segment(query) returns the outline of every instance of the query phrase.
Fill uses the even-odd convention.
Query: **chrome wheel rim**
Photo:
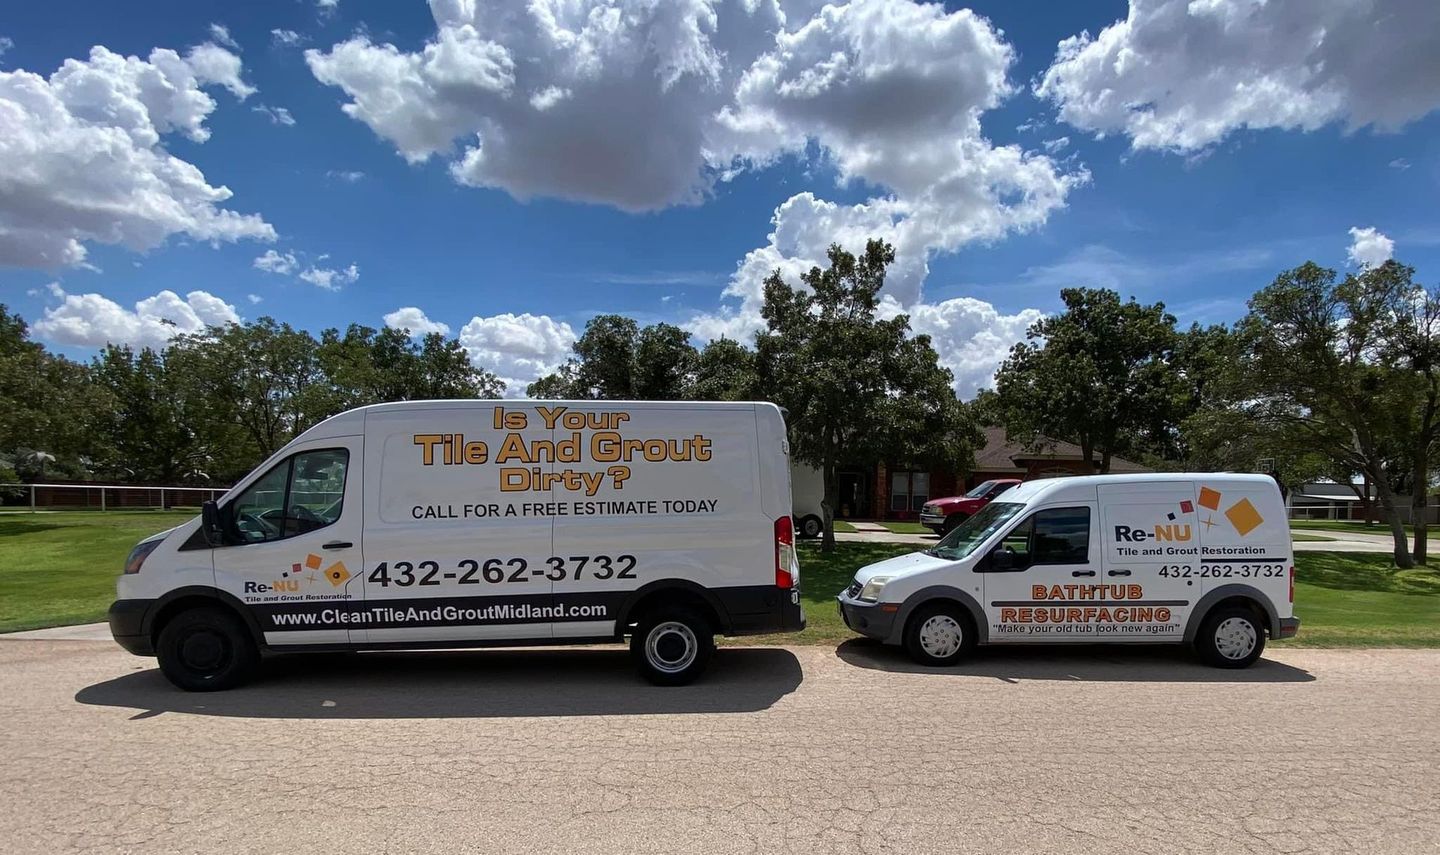
[[[651,666],[660,671],[669,674],[681,672],[693,663],[698,653],[698,639],[690,627],[677,621],[668,621],[659,624],[652,628],[647,636],[645,645],[646,657]]]
[[[919,630],[919,640],[921,648],[926,654],[934,658],[943,659],[952,656],[960,650],[963,638],[963,633],[959,622],[949,615],[934,615],[924,621]]]
[[[1214,640],[1216,648],[1220,655],[1230,660],[1240,660],[1250,655],[1254,650],[1258,641],[1257,632],[1252,622],[1242,618],[1232,617],[1224,620],[1216,627]]]

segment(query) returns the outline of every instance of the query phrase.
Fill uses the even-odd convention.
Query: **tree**
[[[208,465],[210,451],[197,424],[187,416],[187,392],[161,354],[148,347],[136,352],[127,346],[108,345],[92,362],[91,376],[97,387],[105,392],[108,404],[97,425],[98,456],[107,470],[135,480],[176,483],[189,473]]]
[[[1107,289],[1071,288],[1062,290],[1065,312],[1041,319],[1027,330],[1027,341],[1016,344],[995,377],[999,408],[1009,434],[1022,440],[1048,436],[1075,441],[1088,462],[1100,457],[1098,472],[1108,472],[1113,455],[1147,446],[1165,448],[1169,438],[1163,432],[1173,423],[1177,399],[1182,393],[1172,362],[1177,342],[1174,319],[1161,303],[1145,306],[1131,300],[1122,303],[1117,293]]]
[[[617,400],[675,400],[688,398],[698,355],[686,330],[663,322],[640,329],[633,319],[614,314],[597,316],[587,323],[585,331],[573,346],[575,356],[550,375],[541,378],[526,388],[530,397]]]
[[[765,397],[760,393],[755,352],[728,337],[710,341],[699,354],[695,366],[695,380],[688,396],[696,400],[735,401],[754,400]]]
[[[763,314],[768,326],[756,339],[761,388],[773,391],[773,399],[787,410],[793,455],[821,469],[825,488],[823,551],[834,550],[833,515],[838,502],[837,467],[841,461],[870,464],[886,459],[961,467],[969,464],[980,438],[954,394],[950,372],[938,365],[938,358],[927,336],[910,337],[908,315],[884,319],[877,316],[878,296],[895,255],[892,246],[872,239],[859,259],[835,244],[828,249],[829,268],[816,267],[801,276],[801,288],[791,288],[776,269],[766,281]]]
[[[1416,563],[1427,563],[1428,527],[1427,512],[1433,454],[1440,437],[1440,291],[1418,287],[1413,282],[1414,269],[1391,260],[1361,275],[1377,281],[1369,285],[1394,295],[1395,302],[1394,325],[1382,359],[1408,374],[1416,401],[1404,430],[1409,438],[1411,505],[1414,532],[1412,556]]]
[[[1309,262],[1282,274],[1250,300],[1250,311],[1238,326],[1252,400],[1245,407],[1257,421],[1295,432],[1342,467],[1362,472],[1372,481],[1394,539],[1394,560],[1400,568],[1412,565],[1395,497],[1396,475],[1409,471],[1396,452],[1412,446],[1408,428],[1419,399],[1411,372],[1387,362],[1398,339],[1398,320],[1414,292],[1394,271],[1368,270],[1336,283],[1336,272]],[[1428,477],[1414,487],[1424,491]]]
[[[53,464],[47,461],[45,469],[68,475],[85,474],[78,462],[93,440],[95,420],[104,412],[103,402],[97,400],[85,366],[48,352],[43,346],[30,340],[28,327],[22,319],[0,304],[0,452],[14,458],[17,451],[23,448],[28,451],[42,448],[56,458]],[[16,460],[16,468],[25,471],[38,471],[37,467],[26,468],[24,462]]]
[[[390,401],[457,398],[499,397],[505,386],[492,374],[473,365],[463,345],[438,333],[429,333],[418,344],[407,331],[390,328],[378,329],[352,323],[342,337],[337,329],[323,331],[317,354],[320,368],[328,382],[330,400],[319,405],[327,416],[353,407]]]

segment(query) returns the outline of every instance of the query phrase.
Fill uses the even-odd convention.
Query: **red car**
[[[1006,490],[1021,483],[1020,479],[996,479],[983,482],[961,496],[943,498],[930,500],[922,507],[919,517],[920,522],[938,534],[946,534],[961,522],[972,515]]]

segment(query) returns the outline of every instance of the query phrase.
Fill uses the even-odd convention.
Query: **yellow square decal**
[[[1208,487],[1202,487],[1199,492],[1198,500],[1199,505],[1210,510],[1218,510],[1220,498],[1220,493]]]
[[[352,576],[342,562],[337,562],[325,570],[324,575],[330,581],[333,586],[338,587],[344,584]]]
[[[319,569],[322,563],[322,559],[320,556],[313,554],[308,554],[305,560],[305,565],[308,569],[313,570]]]
[[[1242,537],[1263,523],[1263,518],[1253,505],[1248,499],[1242,499],[1224,512],[1226,516]]]

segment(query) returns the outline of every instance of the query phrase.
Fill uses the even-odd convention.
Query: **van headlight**
[[[123,572],[126,575],[138,573],[146,558],[163,543],[163,537],[141,543],[134,547],[127,558]]]
[[[861,591],[857,599],[867,602],[878,602],[884,587],[892,578],[891,576],[876,576],[865,582]]]

